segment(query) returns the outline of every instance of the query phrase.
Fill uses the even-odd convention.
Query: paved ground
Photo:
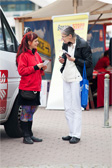
[[[43,139],[43,142],[39,143],[35,143],[32,145],[27,145],[22,143],[22,138],[16,139],[12,139],[7,136],[4,131],[3,126],[0,126],[1,136],[0,155],[1,153],[0,162],[0,168],[112,168],[112,128],[103,128],[104,114],[104,109],[102,108],[97,109],[93,110],[85,111],[82,112],[83,117],[82,128],[82,134],[81,141],[77,144],[70,144],[67,142],[62,141],[61,137],[67,135],[68,135],[68,129],[66,121],[64,115],[64,111],[45,110],[44,108],[39,108],[37,112],[35,113],[34,118],[34,123],[33,127],[34,135],[38,137]],[[110,116],[109,123],[112,127],[112,107],[110,107]]]

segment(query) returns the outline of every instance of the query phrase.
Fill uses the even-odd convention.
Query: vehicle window
[[[15,52],[14,38],[13,37],[11,34],[10,30],[9,32],[5,24],[3,24],[4,28],[5,37],[7,49],[7,51],[11,52],[9,51],[14,52]]]
[[[1,25],[1,17],[0,20],[0,50],[4,50],[4,43],[2,30]]]
[[[9,25],[2,12],[0,10],[0,50],[2,50],[10,52],[17,52],[17,42],[13,33]]]

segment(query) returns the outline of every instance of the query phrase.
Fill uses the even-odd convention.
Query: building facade
[[[37,10],[41,8],[40,6],[34,3],[29,0],[20,0],[22,1],[16,0],[1,0],[0,4],[3,10],[4,11],[8,21],[13,29],[14,31],[15,29],[15,22],[14,18],[18,16],[21,16],[27,13],[29,13],[33,11]]]

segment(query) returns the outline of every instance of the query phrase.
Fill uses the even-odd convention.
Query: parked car
[[[19,44],[15,36],[13,31],[8,23],[3,11],[1,7],[0,8],[0,124],[3,124],[6,132],[8,136],[13,137],[21,137],[22,133],[20,126],[20,114],[21,108],[22,107],[18,106],[18,87],[20,79],[15,62],[16,58],[17,49]]]

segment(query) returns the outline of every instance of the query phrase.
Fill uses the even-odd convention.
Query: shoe
[[[33,141],[34,142],[42,142],[42,139],[37,138],[33,136],[31,136],[31,138]]]
[[[65,136],[67,137],[62,137],[63,140],[68,141],[73,137],[70,136]]]
[[[28,144],[33,144],[34,143],[32,139],[29,137],[24,137],[23,142],[23,143]]]
[[[69,142],[72,144],[78,143],[80,140],[79,138],[73,137],[72,137]]]

